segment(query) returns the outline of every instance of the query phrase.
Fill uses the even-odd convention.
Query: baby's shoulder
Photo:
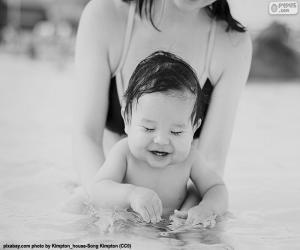
[[[197,166],[198,169],[200,169],[198,168],[204,165],[200,162],[203,157],[199,157],[199,156],[201,153],[199,151],[199,139],[197,139],[193,141],[189,155],[187,159],[186,165],[190,167],[190,169],[191,171],[193,167]]]
[[[121,156],[122,157],[127,158],[130,153],[129,147],[128,145],[128,141],[127,137],[126,137],[115,143],[113,147],[111,149],[109,153],[110,157],[117,157]]]
[[[197,145],[198,141],[196,140],[195,139],[192,143],[189,154],[188,155],[185,161],[180,164],[182,164],[186,167],[188,168],[192,167],[192,166],[194,163],[197,157],[198,152]]]
[[[125,152],[128,152],[129,150],[128,142],[128,138],[126,137],[124,138],[123,138],[116,143],[113,147],[113,148],[117,148],[115,149],[123,151]]]

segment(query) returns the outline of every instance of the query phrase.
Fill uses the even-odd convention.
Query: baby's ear
[[[194,132],[201,126],[202,120],[200,117],[199,119],[195,125],[194,126]]]
[[[125,124],[126,121],[125,116],[126,116],[125,113],[125,102],[124,98],[121,102],[121,115]]]
[[[126,134],[128,135],[128,120],[126,118],[125,107],[126,106],[122,104],[121,109],[121,115],[123,119],[124,123],[124,127],[125,127],[124,129]]]

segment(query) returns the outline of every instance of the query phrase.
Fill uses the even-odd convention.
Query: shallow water
[[[78,179],[71,167],[71,139],[70,128],[71,120],[70,90],[72,86],[72,68],[60,69],[49,64],[19,59],[4,55],[0,59],[1,74],[0,81],[0,245],[7,243],[78,244],[98,243],[109,244],[130,243],[133,249],[277,249],[300,249],[300,168],[300,157],[298,153],[300,146],[300,84],[292,83],[250,83],[246,88],[240,104],[231,146],[228,158],[225,177],[230,193],[230,213],[212,229],[191,229],[180,232],[173,232],[168,229],[168,221],[160,225],[160,228],[135,222],[133,214],[123,212],[115,213],[114,217],[108,213],[95,214],[82,203],[73,209],[82,212],[77,214],[66,211],[63,205],[74,193],[78,186]]]

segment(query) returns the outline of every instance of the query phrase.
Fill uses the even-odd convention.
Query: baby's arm
[[[115,208],[113,207],[128,208],[129,206],[129,200],[128,198],[130,193],[134,188],[134,186],[129,184],[123,184],[122,182],[126,173],[126,164],[127,142],[125,138],[115,144],[109,153],[104,163],[97,173],[93,181],[89,187],[88,192],[92,201],[96,207]]]
[[[129,153],[127,139],[123,139],[116,144],[111,150],[104,164],[98,172],[92,185],[88,189],[91,200],[96,207],[109,208],[131,208],[142,216],[143,219],[147,222],[151,222],[155,223],[161,220],[162,208],[162,204],[160,199],[154,191],[147,188],[137,186],[130,184],[126,184],[122,183],[127,171],[127,157]]]
[[[196,206],[189,209],[188,214],[187,223],[196,224],[200,223],[204,225],[212,218],[217,215],[223,215],[227,211],[228,205],[228,196],[227,189],[221,177],[212,170],[202,166],[195,160],[191,170],[191,178],[201,195],[202,199],[200,203]]]

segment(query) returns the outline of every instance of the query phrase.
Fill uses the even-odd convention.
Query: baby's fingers
[[[174,216],[182,219],[187,219],[188,216],[188,212],[187,211],[183,211],[175,210],[174,212]]]
[[[194,217],[189,215],[186,220],[185,224],[190,225],[195,225],[195,218]]]
[[[213,215],[205,219],[206,220],[202,223],[203,225],[203,227],[207,227],[212,228],[216,225],[216,215]]]
[[[154,204],[153,207],[153,215],[154,213],[153,218],[154,219],[150,221],[153,223],[156,223],[160,221],[161,220],[161,216],[159,207],[158,206]]]
[[[192,213],[188,213],[188,218],[187,216],[186,224],[191,225],[195,226],[193,225],[204,224],[202,223],[206,220],[202,217],[204,216],[199,216],[198,214]]]
[[[200,225],[204,227],[204,228],[209,227],[211,228],[215,226],[216,222],[215,219],[211,218],[205,218],[196,216],[194,217],[195,216],[191,216],[187,218],[186,224],[194,226],[196,225]]]
[[[161,200],[158,198],[157,201],[154,206],[155,206],[155,210],[158,218],[161,220],[161,217],[163,212],[163,208]]]
[[[146,208],[138,208],[140,209],[136,209],[135,211],[140,214],[145,222],[149,223],[151,218]]]
[[[149,206],[148,208],[147,206],[147,210],[149,214],[150,220],[151,223],[155,223],[157,222],[157,218],[155,210],[153,206]]]
[[[152,207],[153,211],[152,209],[153,212],[151,221],[152,223],[156,223],[160,221],[161,220],[162,210],[162,204],[160,200],[161,199],[155,199],[153,203],[152,202]]]

